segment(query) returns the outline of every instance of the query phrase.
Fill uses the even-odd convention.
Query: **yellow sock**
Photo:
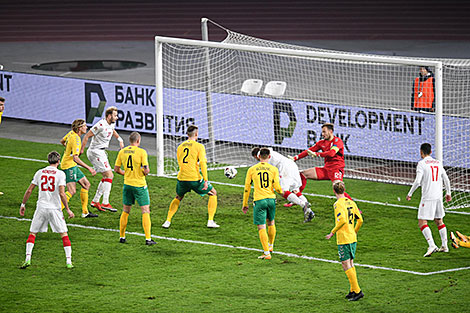
[[[67,202],[69,202],[69,200],[70,200],[72,196],[70,192],[66,191],[65,194],[66,194]],[[61,201],[61,209],[63,210],[65,207],[63,203]]]
[[[142,223],[144,230],[146,240],[151,240],[151,225],[150,214],[148,213],[144,213],[142,216]]]
[[[217,206],[217,196],[209,196],[208,205],[208,220],[213,220],[216,212]]]
[[[180,202],[181,201],[175,198],[171,203],[169,209],[167,217],[167,221],[171,222],[171,220],[174,215],[178,209]]]
[[[361,289],[360,288],[358,284],[356,272],[354,267],[352,267],[345,271],[346,276],[347,275],[351,288],[352,291],[356,293],[359,293]]]
[[[129,213],[127,213],[123,211],[120,218],[120,236],[121,238],[125,238],[125,233],[128,221]]]
[[[276,226],[274,225],[270,226],[268,226],[268,240],[270,245],[273,245],[274,243],[275,238],[276,234]]]
[[[80,194],[81,203],[82,207],[82,212],[83,214],[87,214],[89,213],[88,210],[87,205],[88,207],[88,190],[82,188]]]
[[[259,237],[264,251],[267,252],[269,251],[268,240],[268,236],[266,230],[267,229],[260,229],[259,232]]]

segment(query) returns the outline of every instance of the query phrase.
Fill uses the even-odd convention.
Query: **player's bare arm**
[[[65,192],[65,186],[59,186],[59,195],[62,203],[63,203],[66,210],[68,214],[69,218],[74,218],[75,216],[73,212],[70,209],[68,205],[67,198]]]
[[[32,193],[36,186],[35,184],[30,184],[30,185],[26,191],[24,195],[22,203],[21,203],[19,212],[20,216],[24,216],[25,212],[25,206]]]
[[[150,171],[149,166],[145,165],[143,166],[142,167],[142,171],[145,176],[146,176],[148,175]]]
[[[123,140],[116,131],[117,130],[113,130],[113,136],[118,140],[120,147],[120,149],[123,149],[124,147],[124,142]]]
[[[116,173],[124,176],[125,172],[126,171],[122,170],[120,166],[115,166],[114,168],[114,172]]]
[[[91,130],[87,132],[82,141],[82,143],[80,151],[80,155],[83,154],[84,150],[89,139],[90,138],[94,136],[93,132]]]
[[[64,140],[63,137],[60,141],[60,142],[65,148],[66,144],[66,140]]]
[[[85,168],[94,176],[96,175],[96,171],[80,159],[78,155],[73,155],[73,160],[79,165]]]

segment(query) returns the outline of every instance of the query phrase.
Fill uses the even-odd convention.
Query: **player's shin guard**
[[[445,224],[442,224],[442,225],[438,227],[439,233],[441,239],[442,245],[443,247],[447,247],[448,241],[447,234],[447,230]]]
[[[268,236],[266,230],[267,229],[259,229],[259,237],[265,254],[268,254],[269,252]]]
[[[31,260],[32,251],[34,247],[35,240],[35,236],[31,234],[28,237],[26,244],[26,257],[25,261],[27,262]]]
[[[151,225],[150,214],[148,213],[143,213],[142,218],[142,224],[144,231],[146,240],[151,240]]]
[[[67,264],[71,264],[71,253],[72,255],[71,243],[68,236],[64,236],[63,238],[62,236],[63,245],[65,253],[66,258],[66,262]]]
[[[66,191],[65,194],[66,194],[67,202],[69,202],[70,198],[71,200],[72,194],[70,192]],[[61,201],[61,209],[63,210],[65,207],[63,203]]]
[[[80,194],[81,203],[82,207],[82,213],[84,214],[88,214],[88,190],[83,188],[82,187]]]
[[[274,225],[270,226],[268,226],[268,242],[269,246],[273,246],[276,234],[276,226]]]
[[[352,291],[356,293],[359,293],[361,289],[360,288],[358,284],[356,272],[354,267],[352,267],[345,271],[345,273],[348,278],[351,288]]]
[[[129,213],[123,211],[120,218],[120,238],[125,238],[125,234],[128,221]]]
[[[100,200],[103,193],[103,179],[102,179],[99,184],[96,191],[95,195],[93,199],[93,202],[98,203],[100,203]]]
[[[217,196],[213,195],[215,196],[209,196],[208,205],[208,220],[213,220],[216,212],[217,206]]]
[[[171,222],[172,218],[178,209],[180,202],[181,201],[175,198],[171,203],[169,209],[167,216],[167,221]]]
[[[109,199],[110,193],[112,186],[112,179],[110,178],[105,178],[101,181],[105,181],[103,183],[103,204],[109,204]]]
[[[435,246],[434,239],[433,241],[432,233],[428,225],[426,224],[427,225],[423,225],[421,228],[422,233],[428,243],[429,247]]]

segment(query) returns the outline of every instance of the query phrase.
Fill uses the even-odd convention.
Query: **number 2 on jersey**
[[[183,161],[181,162],[185,163],[187,163],[189,162],[185,159],[188,157],[189,153],[189,148],[185,148],[183,151],[185,154],[184,158],[183,156]]]
[[[131,169],[132,172],[133,170],[133,162],[132,157],[130,154],[127,161],[127,168]]]

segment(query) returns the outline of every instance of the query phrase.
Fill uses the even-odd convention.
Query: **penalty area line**
[[[221,244],[209,242],[161,236],[155,235],[151,235],[152,238],[163,240],[180,242],[212,246],[249,251],[256,251],[262,253],[264,250],[240,246],[236,246],[227,244]],[[466,270],[470,269],[470,267],[463,267],[430,272],[421,272],[387,267],[370,265],[366,264],[355,263],[356,266],[373,269],[391,271],[404,273],[422,276],[426,276],[450,272]],[[295,254],[278,251],[274,251],[273,254],[281,255],[289,257],[309,260],[330,263],[341,264],[340,261]],[[96,230],[102,231],[115,232],[119,233],[119,229],[111,229],[93,226],[89,226],[77,224],[67,224],[68,227]],[[26,221],[31,222],[31,219],[6,216],[0,216],[0,218],[21,221]],[[133,235],[145,237],[145,234],[136,232],[126,232],[126,235]]]

